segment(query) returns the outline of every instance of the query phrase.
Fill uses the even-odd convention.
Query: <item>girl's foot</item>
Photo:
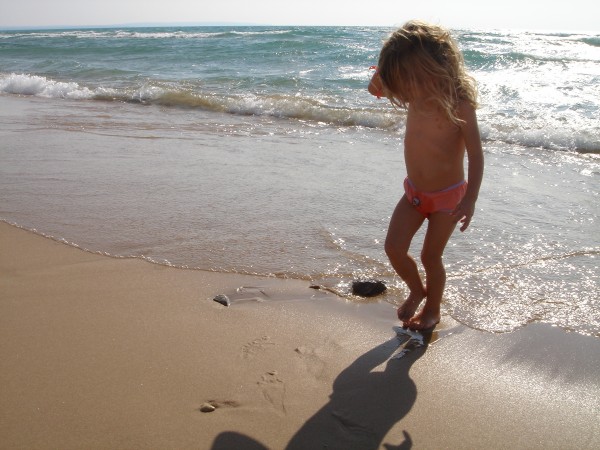
[[[430,312],[425,308],[409,320],[407,324],[409,329],[423,332],[432,331],[439,322],[440,322],[441,316],[439,312]]]
[[[409,296],[399,308],[398,307],[397,313],[399,320],[403,322],[403,326],[406,327],[411,318],[413,317],[420,304],[426,296],[426,292],[418,293],[411,293]]]

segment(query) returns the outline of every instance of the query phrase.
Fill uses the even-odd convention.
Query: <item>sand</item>
[[[493,334],[472,330],[445,316],[426,346],[411,349],[401,358],[393,358],[402,349],[392,306],[375,301],[356,303],[310,287],[308,281],[244,276],[165,267],[137,259],[116,259],[78,249],[0,222],[0,406],[0,449],[295,449],[522,448],[591,449],[600,447],[600,374],[600,339],[563,331],[545,324],[533,324],[511,333]],[[234,301],[228,308],[211,300],[216,294],[228,294]],[[201,412],[208,404],[215,408],[213,412]]]

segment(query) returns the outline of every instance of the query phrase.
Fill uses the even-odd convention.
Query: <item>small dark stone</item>
[[[217,302],[225,306],[230,306],[231,302],[229,298],[225,295],[223,294],[219,294],[213,298],[213,301]]]
[[[386,291],[387,288],[383,282],[378,280],[361,280],[352,282],[352,293],[355,295],[365,297],[371,297],[376,296]]]
[[[215,411],[216,407],[212,404],[207,402],[200,407],[200,411],[204,413],[212,412]]]

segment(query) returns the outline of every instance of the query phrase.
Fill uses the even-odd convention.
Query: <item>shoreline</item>
[[[383,246],[390,215],[402,192],[398,176],[403,173],[402,145],[396,133],[350,129],[343,131],[298,124],[298,133],[290,133],[295,122],[282,119],[269,124],[261,117],[246,121],[237,116],[177,110],[167,114],[159,107],[117,103],[96,104],[48,99],[0,96],[0,120],[4,125],[3,163],[1,172],[4,219],[95,251],[124,256],[145,256],[160,263],[207,270],[309,279],[345,291],[353,277],[382,279],[387,285],[386,299],[394,305],[407,291],[389,264]],[[445,310],[465,325],[492,332],[506,332],[537,320],[600,337],[599,292],[595,262],[598,251],[595,233],[594,163],[556,153],[490,143],[486,157],[488,185],[503,187],[482,192],[476,224],[467,234],[455,232],[444,258],[448,274]],[[529,198],[537,207],[534,215],[510,211],[515,198]],[[425,233],[419,232],[414,241],[413,254],[417,255]],[[345,163],[333,177],[331,162],[344,159]],[[569,206],[556,215],[552,206],[557,202]]]
[[[0,226],[0,331],[2,403],[0,448],[320,448],[384,448],[384,444],[411,448],[594,448],[599,441],[600,340],[541,324],[532,324],[511,333],[493,334],[470,329],[445,316],[427,346],[416,348],[395,360],[401,346],[395,330],[394,308],[388,303],[352,303],[323,291],[310,290],[308,281],[200,271],[168,267],[137,259],[113,258],[81,250],[3,222]],[[211,300],[217,294],[230,295],[235,301],[227,308]],[[208,414],[199,410],[208,403],[217,409]]]

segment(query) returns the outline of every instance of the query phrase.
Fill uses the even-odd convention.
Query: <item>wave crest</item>
[[[10,94],[35,96],[39,97],[130,102],[134,103],[153,104],[170,107],[197,108],[212,111],[243,115],[268,116],[313,121],[336,126],[357,126],[387,128],[396,126],[399,120],[397,114],[376,109],[344,107],[336,107],[306,96],[256,94],[222,95],[210,92],[202,92],[193,87],[147,83],[141,86],[127,89],[117,89],[102,87],[91,89],[74,82],[60,82],[40,76],[14,73],[6,76],[0,76],[0,92]]]
[[[380,103],[372,106],[336,104],[334,99],[326,99],[311,95],[258,94],[248,93],[230,94],[204,90],[196,84],[148,82],[141,85],[124,88],[97,87],[92,89],[73,82],[62,82],[35,75],[13,74],[0,76],[0,93],[42,97],[84,100],[115,101],[204,110],[238,115],[261,116],[312,122],[325,126],[339,127],[354,126],[395,130],[403,127],[404,112],[389,108],[382,108]],[[532,148],[544,148],[552,150],[574,150],[580,153],[600,154],[600,144],[597,127],[571,121],[565,124],[549,118],[540,123],[531,123],[526,128],[517,116],[499,116],[492,111],[480,116],[482,136],[484,140],[505,142]]]
[[[0,92],[21,95],[28,95],[51,98],[88,99],[92,98],[95,94],[89,88],[79,86],[79,84],[74,82],[61,82],[52,80],[42,76],[19,74],[14,73],[0,78]]]

